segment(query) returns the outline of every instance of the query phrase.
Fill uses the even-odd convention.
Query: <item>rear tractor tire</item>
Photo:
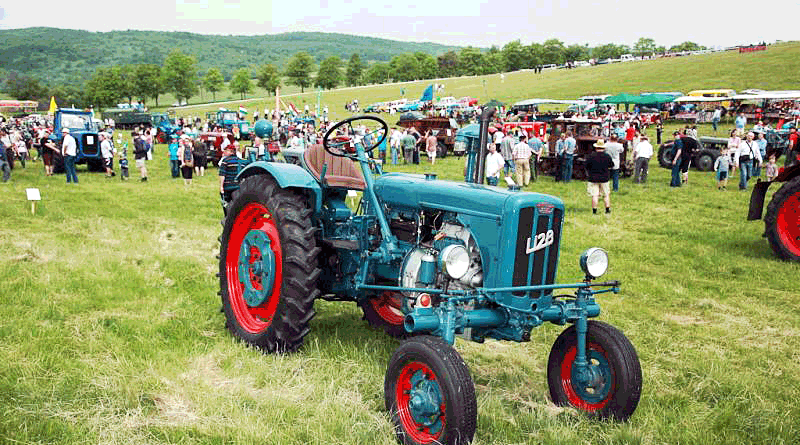
[[[800,177],[796,177],[784,184],[779,190],[775,192],[767,208],[764,219],[766,236],[773,251],[781,259],[792,261],[800,261]]]
[[[704,151],[699,153],[695,159],[694,164],[697,169],[701,171],[712,171],[714,168],[714,164],[716,159],[713,153],[708,151]]]
[[[222,303],[227,327],[232,334],[246,343],[258,347],[267,352],[292,352],[298,349],[309,331],[308,323],[314,315],[313,302],[319,294],[317,281],[321,273],[318,264],[319,249],[315,243],[315,230],[310,221],[311,212],[304,195],[281,187],[268,175],[256,175],[245,179],[229,205],[221,238],[219,270]]]

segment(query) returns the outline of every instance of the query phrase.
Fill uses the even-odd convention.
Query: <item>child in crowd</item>
[[[723,147],[720,155],[716,160],[714,166],[714,171],[716,171],[716,175],[718,186],[718,190],[726,190],[727,181],[730,164],[731,159],[728,153],[728,147]]]
[[[127,152],[128,144],[126,140],[123,144],[119,139],[118,144],[122,143],[122,148],[119,152],[119,164],[121,171],[121,180],[127,180],[129,177],[129,166],[127,156]]]
[[[774,154],[770,156],[768,162],[765,168],[765,172],[767,181],[773,181],[778,174],[778,167],[776,163],[776,158]]]

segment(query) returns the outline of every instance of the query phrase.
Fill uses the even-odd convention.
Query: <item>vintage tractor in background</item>
[[[757,220],[762,218],[763,208],[767,189],[774,183],[784,183],[781,187],[774,193],[764,216],[765,229],[764,234],[775,254],[783,260],[800,261],[800,161],[789,167],[781,168],[778,176],[772,181],[761,181],[755,184],[750,201],[748,220]]]
[[[151,113],[151,125],[157,129],[157,134],[156,138],[159,143],[167,143],[172,138],[178,135],[180,135],[182,130],[167,113],[162,112],[158,113]]]
[[[63,141],[62,128],[69,128],[71,134],[77,142],[77,149],[76,164],[86,164],[91,171],[104,171],[97,124],[93,121],[93,112],[70,108],[60,108],[55,111],[54,118],[54,132],[48,137],[60,147]],[[63,159],[58,151],[53,161],[54,170],[59,173],[64,171]]]
[[[240,119],[238,113],[234,111],[222,108],[214,112],[207,112],[206,117],[209,122],[210,126],[218,126],[232,133],[238,139],[249,139],[251,134],[251,127],[249,122],[244,119]]]
[[[565,211],[563,202],[556,197],[482,185],[488,123],[495,109],[483,113],[477,138],[465,140],[469,153],[467,184],[440,180],[434,175],[387,173],[367,155],[388,136],[388,124],[373,116],[358,116],[339,122],[326,133],[323,143],[308,148],[300,165],[256,161],[240,172],[241,187],[232,195],[223,224],[219,262],[220,293],[227,326],[234,336],[267,352],[297,351],[308,333],[315,299],[357,302],[368,322],[403,340],[389,361],[384,384],[385,407],[391,414],[399,441],[412,444],[464,444],[473,440],[477,420],[476,395],[468,367],[453,346],[457,335],[476,342],[492,339],[529,342],[532,329],[545,323],[572,324],[557,337],[548,358],[547,377],[551,399],[558,405],[571,406],[597,417],[624,420],[633,414],[642,392],[642,374],[636,350],[623,333],[606,323],[588,320],[601,314],[595,295],[619,291],[619,281],[595,281],[607,271],[608,255],[600,248],[588,248],[579,259],[585,277],[576,283],[555,284]],[[350,190],[362,191],[360,203],[352,209],[346,202]],[[374,143],[364,147],[364,132],[364,124]]]

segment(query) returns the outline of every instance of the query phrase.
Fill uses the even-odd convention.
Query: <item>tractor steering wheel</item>
[[[361,115],[345,119],[339,122],[328,130],[323,139],[323,146],[326,151],[332,155],[343,157],[355,157],[357,152],[355,145],[357,143],[363,146],[365,152],[370,152],[383,143],[388,135],[388,127],[387,123],[378,117],[366,115]]]

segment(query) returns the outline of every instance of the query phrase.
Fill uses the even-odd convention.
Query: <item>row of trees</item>
[[[408,53],[393,57],[389,62],[365,63],[358,54],[353,54],[346,63],[338,56],[327,57],[317,65],[313,56],[304,51],[292,55],[282,73],[274,64],[266,63],[256,67],[240,68],[230,77],[229,90],[243,99],[254,90],[254,84],[271,93],[280,85],[284,76],[289,84],[299,86],[302,92],[311,86],[328,90],[343,85],[351,86],[386,83],[393,81],[408,81],[465,75],[481,75],[525,69],[547,64],[562,64],[566,62],[593,59],[617,58],[626,53],[642,56],[668,51],[650,38],[641,38],[631,47],[611,43],[594,47],[574,44],[568,46],[556,38],[524,46],[519,39],[508,43],[501,48],[494,46],[486,51],[472,47],[449,51],[436,57],[423,52]],[[219,68],[212,67],[200,78],[196,59],[176,49],[169,54],[162,65],[150,64],[121,65],[99,68],[85,83],[83,89],[72,86],[46,86],[34,78],[12,72],[6,75],[5,90],[13,97],[49,103],[49,96],[55,96],[58,102],[84,107],[91,105],[101,109],[123,101],[147,103],[151,98],[157,107],[160,95],[171,92],[181,104],[200,91],[205,90],[216,100],[216,93],[225,89],[225,78]],[[669,52],[705,49],[692,41],[670,47]]]
[[[519,70],[549,64],[562,64],[566,62],[596,59],[618,58],[622,55],[630,53],[640,57],[667,52],[700,50],[705,48],[692,42],[687,42],[668,48],[657,46],[654,40],[649,38],[640,38],[633,47],[611,43],[594,47],[576,44],[567,46],[558,39],[551,39],[544,42],[524,45],[518,40],[510,42],[501,48],[494,46],[487,51],[469,46],[458,51],[451,50],[435,58],[428,53],[418,52],[396,56],[387,63],[375,63],[368,66],[360,60],[358,54],[353,54],[346,66],[339,57],[329,57],[320,63],[316,76],[312,78],[312,73],[316,68],[313,58],[308,53],[302,52],[295,55],[289,60],[286,73],[289,82],[304,89],[312,85],[321,88],[328,89],[343,85],[351,86],[367,84],[378,84],[393,81],[407,81],[466,75],[480,75]]]

